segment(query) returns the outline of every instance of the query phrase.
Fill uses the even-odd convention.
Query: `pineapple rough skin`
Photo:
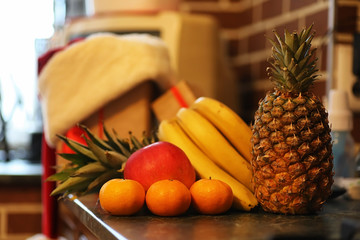
[[[319,100],[310,94],[291,96],[276,91],[269,94],[260,102],[260,106],[255,115],[255,121],[253,127],[253,135],[252,139],[253,151],[252,167],[254,172],[255,194],[263,209],[270,212],[289,214],[306,214],[318,211],[331,193],[333,160],[330,130],[325,109]]]

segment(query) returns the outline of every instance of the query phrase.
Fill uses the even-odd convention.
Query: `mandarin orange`
[[[100,206],[106,211],[113,215],[132,215],[136,213],[143,207],[145,200],[145,191],[142,185],[138,182],[133,180],[123,179],[112,179],[107,182],[102,186],[100,190],[99,195]]]
[[[149,188],[146,194],[146,203],[148,208],[153,214],[161,216],[175,216],[183,214],[187,211],[190,206],[191,202],[191,195],[189,189],[181,182],[177,180],[161,180],[152,184]]]
[[[233,193],[231,187],[227,184],[220,180],[214,179],[200,179],[193,184],[190,189],[192,200],[192,205],[196,211],[202,214],[214,215],[223,213],[227,211],[231,208],[233,201]]]

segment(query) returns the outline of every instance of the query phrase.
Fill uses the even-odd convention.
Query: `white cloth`
[[[54,146],[58,140],[55,134],[64,134],[69,128],[82,121],[108,103],[142,82],[149,80],[156,82],[159,87],[164,90],[170,87],[175,79],[166,45],[160,38],[144,34],[117,35],[108,33],[93,34],[81,42],[75,43],[64,50],[57,53],[50,59],[41,72],[38,84],[43,113],[45,137],[49,146]]]

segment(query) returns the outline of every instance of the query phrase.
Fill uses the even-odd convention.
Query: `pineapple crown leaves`
[[[129,138],[120,138],[114,129],[111,135],[103,123],[103,132],[106,139],[100,138],[94,134],[84,125],[78,125],[83,129],[85,133],[82,137],[86,140],[86,145],[79,143],[64,136],[57,135],[75,153],[59,153],[57,154],[70,162],[61,170],[49,177],[46,181],[59,181],[59,183],[51,195],[75,193],[78,195],[83,195],[98,189],[103,184],[110,179],[115,178],[123,177],[123,170],[127,160],[130,155],[137,150],[145,146],[158,141],[158,139],[155,133],[148,135],[143,131],[142,141],[137,138],[129,131]]]
[[[295,93],[306,92],[316,79],[319,76],[314,74],[319,70],[316,67],[317,58],[313,57],[315,56],[316,48],[311,49],[311,43],[315,34],[312,30],[313,24],[306,29],[305,27],[299,34],[295,32],[290,34],[285,28],[283,40],[276,31],[273,31],[276,39],[276,41],[269,38],[268,39],[272,45],[272,55],[268,61],[271,66],[266,69],[270,80],[275,83],[276,88],[281,91]]]

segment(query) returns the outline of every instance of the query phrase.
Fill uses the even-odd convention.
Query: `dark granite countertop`
[[[348,200],[342,196],[328,201],[324,206],[321,212],[311,215],[290,216],[266,213],[259,209],[249,212],[230,212],[226,214],[217,216],[205,216],[192,213],[179,217],[158,217],[151,214],[145,210],[135,216],[124,217],[116,216],[111,216],[103,212],[99,206],[97,195],[89,195],[73,200],[66,198],[61,200],[64,205],[96,236],[100,239],[112,240],[113,239],[169,239],[204,239],[208,240],[217,239],[328,239],[341,239],[341,231],[342,225],[352,226],[359,229],[360,213],[360,201]],[[358,233],[352,238],[345,239],[360,239],[360,233]]]

